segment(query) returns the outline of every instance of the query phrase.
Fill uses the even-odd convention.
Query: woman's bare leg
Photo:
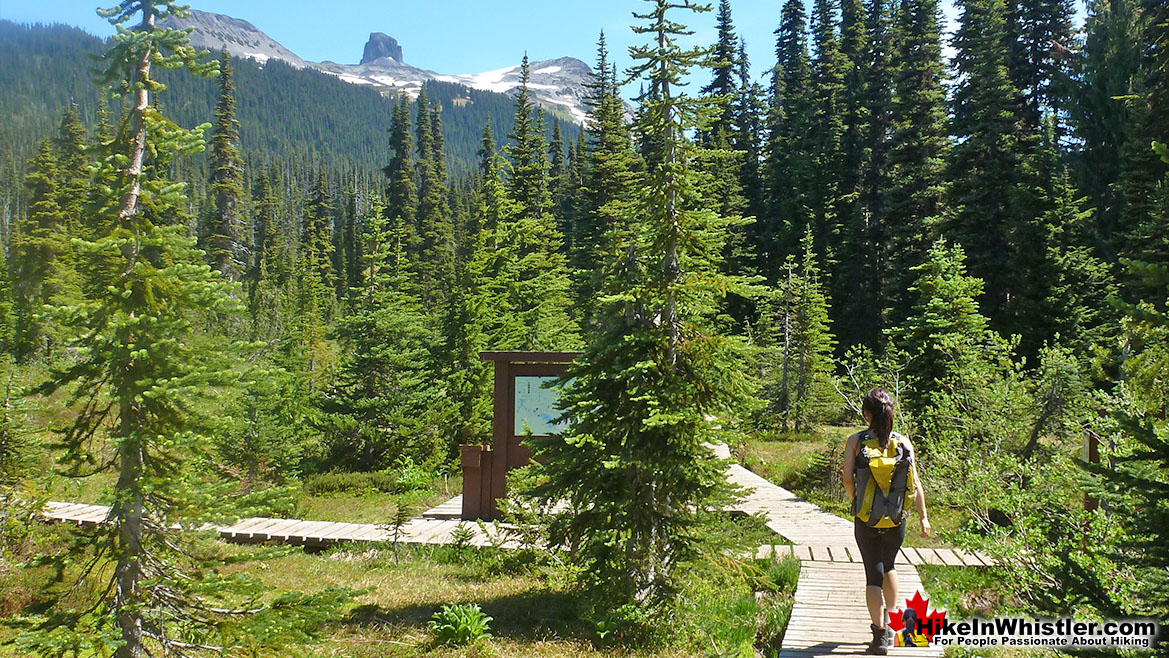
[[[884,627],[883,618],[883,612],[882,587],[870,586],[866,586],[866,603],[871,619],[873,625],[879,627]],[[887,584],[888,579],[884,580]]]
[[[895,571],[886,571],[884,575],[882,591],[884,595],[885,614],[883,618],[883,623],[878,625],[886,625],[888,621],[888,613],[892,610],[898,608],[898,579]]]

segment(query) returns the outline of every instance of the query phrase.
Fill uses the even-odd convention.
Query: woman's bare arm
[[[860,434],[854,434],[848,438],[844,451],[843,465],[842,470],[842,478],[844,487],[849,500],[851,501],[855,495],[854,489],[855,485],[854,477],[857,446]]]
[[[921,479],[918,473],[916,459],[913,446],[907,439],[906,443],[913,457],[912,467],[914,484],[915,482],[914,501],[918,513],[921,526],[921,534],[924,536],[929,536],[932,530],[927,516],[925,497]]]

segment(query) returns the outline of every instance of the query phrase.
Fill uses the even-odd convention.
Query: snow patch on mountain
[[[253,59],[263,65],[273,58],[282,60],[297,68],[310,68],[335,76],[348,83],[372,87],[390,93],[404,93],[414,98],[427,80],[445,81],[464,85],[473,89],[514,95],[520,87],[520,65],[479,73],[451,75],[414,67],[402,61],[402,49],[396,40],[382,33],[371,33],[360,64],[349,65],[332,62],[310,62],[302,59],[247,21],[220,14],[191,10],[189,17],[182,19],[169,18],[161,25],[177,29],[192,28],[191,43],[197,47],[215,51],[226,48],[233,57]],[[562,57],[556,59],[530,62],[529,92],[534,101],[562,113],[583,124],[588,113],[583,101],[591,71],[588,65],[576,58]]]

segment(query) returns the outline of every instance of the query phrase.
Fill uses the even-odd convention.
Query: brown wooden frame
[[[480,354],[481,360],[494,362],[494,375],[492,445],[490,449],[480,446],[461,446],[464,467],[463,518],[469,520],[477,519],[492,520],[499,518],[498,500],[507,494],[507,471],[529,464],[532,457],[531,449],[522,444],[525,438],[514,433],[515,387],[515,376],[554,376],[564,374],[579,352],[486,351]]]

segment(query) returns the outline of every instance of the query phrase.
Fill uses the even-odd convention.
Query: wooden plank
[[[315,535],[315,539],[322,540],[336,541],[347,533],[357,528],[357,524],[332,522],[327,526],[320,529]]]
[[[900,553],[900,557],[903,562],[910,565],[916,566],[924,563],[920,555],[914,547],[902,547]]]
[[[269,519],[258,517],[249,517],[241,520],[235,524],[224,529],[225,532],[229,532],[233,536],[246,536],[251,529],[262,525]]]
[[[302,521],[302,523],[294,527],[284,531],[289,541],[301,543],[316,543],[316,536],[327,523],[315,521]]]
[[[812,561],[831,562],[831,557],[826,546],[809,545]]]
[[[285,520],[281,519],[263,519],[263,522],[250,527],[246,532],[246,536],[255,540],[266,540],[267,536],[267,530],[280,524]]]
[[[943,562],[947,566],[959,567],[964,565],[961,559],[949,548],[935,548],[934,551]]]
[[[985,566],[978,558],[968,551],[955,548],[950,550],[961,560],[964,566],[977,567],[981,567]]]
[[[988,567],[992,567],[997,566],[997,560],[991,556],[987,554],[980,551],[970,551],[975,556]]]
[[[288,537],[288,531],[299,525],[302,521],[294,519],[287,519],[280,523],[266,529],[265,533],[269,538],[274,540]]]
[[[919,548],[917,550],[922,559],[922,563],[929,565],[934,565],[945,566],[945,562],[941,558],[937,556],[933,549],[927,548]]]

